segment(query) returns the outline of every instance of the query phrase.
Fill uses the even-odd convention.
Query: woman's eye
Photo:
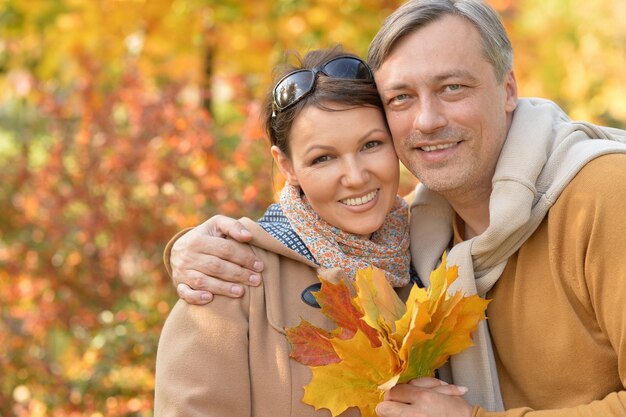
[[[382,143],[379,141],[368,141],[363,147],[365,150],[374,148],[380,145]]]
[[[323,155],[312,160],[311,165],[314,165],[320,163],[325,162],[331,159],[330,156],[326,155]]]

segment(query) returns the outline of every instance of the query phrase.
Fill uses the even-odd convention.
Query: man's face
[[[429,188],[447,197],[464,199],[491,194],[491,182],[498,157],[506,137],[517,96],[516,83],[512,71],[506,74],[502,82],[497,81],[492,65],[483,57],[479,32],[468,22],[457,16],[444,16],[402,39],[395,47],[374,76],[385,107],[387,118],[399,158],[414,175]]]

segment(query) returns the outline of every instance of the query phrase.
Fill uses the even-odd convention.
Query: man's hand
[[[379,417],[470,417],[474,408],[461,397],[467,392],[467,388],[454,385],[449,385],[444,382],[434,378],[419,378],[404,384],[398,384],[386,393],[383,401],[377,405],[376,410]]]
[[[190,304],[205,304],[211,301],[214,295],[225,295],[231,297],[240,297],[244,292],[243,284],[257,286],[261,281],[260,273],[265,265],[249,251],[242,250],[225,237],[229,237],[240,242],[248,242],[251,238],[251,234],[236,220],[217,214],[179,238],[174,244],[171,251],[170,262],[172,269],[172,277],[180,297]]]

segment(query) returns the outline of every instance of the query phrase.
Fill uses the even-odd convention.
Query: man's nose
[[[422,99],[416,113],[413,124],[414,129],[424,134],[431,133],[445,126],[447,122],[447,119],[443,110],[442,104],[439,100],[433,99]]]

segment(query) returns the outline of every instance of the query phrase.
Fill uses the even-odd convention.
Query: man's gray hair
[[[502,81],[506,73],[512,68],[513,50],[505,29],[496,11],[482,1],[478,0],[410,0],[390,15],[384,22],[381,28],[372,41],[368,53],[368,61],[373,71],[378,70],[400,40],[432,22],[446,15],[450,15],[462,17],[472,24],[480,33],[482,41],[483,56],[492,64],[498,82]]]

